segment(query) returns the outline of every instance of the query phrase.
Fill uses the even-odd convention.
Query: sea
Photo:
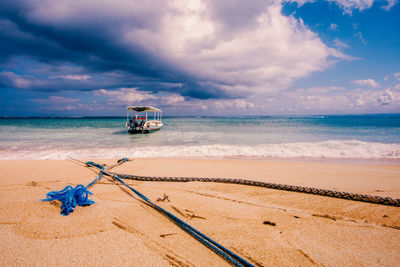
[[[0,160],[57,159],[65,159],[69,157],[81,159],[104,158],[152,158],[156,157],[191,158],[267,159],[312,160],[344,160],[385,161],[400,162],[400,114],[385,115],[309,116],[242,116],[220,117],[163,117],[164,127],[159,131],[148,134],[129,134],[125,126],[126,117],[85,117],[63,118],[0,118]]]

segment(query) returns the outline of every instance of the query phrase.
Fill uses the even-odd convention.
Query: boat
[[[127,118],[126,125],[128,132],[133,134],[144,133],[150,133],[155,131],[160,130],[163,125],[162,120],[162,110],[149,106],[127,106]]]

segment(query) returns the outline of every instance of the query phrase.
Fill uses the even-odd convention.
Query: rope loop
[[[93,162],[94,161],[87,161],[86,163],[85,161],[85,165],[88,167],[93,166],[98,168],[102,170],[104,170],[104,166]]]
[[[127,162],[132,161],[127,158],[122,158],[118,160],[117,163],[120,164],[124,162]]]
[[[103,177],[103,171],[105,170],[104,166],[93,162],[94,161],[88,161],[84,164],[89,167],[94,166],[100,169],[99,175],[90,183],[86,187],[82,184],[78,185],[74,188],[69,185],[63,189],[59,191],[52,191],[47,193],[47,198],[42,201],[50,201],[57,200],[62,203],[61,208],[61,214],[66,216],[73,212],[77,205],[82,206],[90,206],[96,202],[90,199],[89,200],[89,195],[93,194],[87,189],[90,187]],[[123,159],[118,160],[117,165],[130,161],[130,160],[126,158],[121,158]]]
[[[78,185],[74,188],[69,185],[63,189],[59,191],[52,191],[47,193],[47,198],[42,201],[49,201],[58,200],[62,203],[61,208],[61,214],[66,216],[73,212],[77,205],[82,206],[88,206],[96,203],[92,200],[88,199],[89,194],[93,194],[82,185]]]

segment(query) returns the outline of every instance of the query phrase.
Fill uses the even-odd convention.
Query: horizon
[[[308,115],[304,114],[296,115],[163,115],[162,118],[239,118],[243,117],[266,118],[309,118],[338,117],[336,118],[345,117],[393,117],[400,117],[400,113],[372,113],[370,114],[366,113],[364,114],[322,114]],[[83,116],[64,116],[60,115],[58,116],[0,116],[0,119],[74,119],[97,118],[121,118],[126,119],[126,116],[115,115]]]
[[[0,117],[89,117],[122,116],[127,105],[151,105],[160,108],[170,116],[206,116],[350,116],[400,113],[400,36],[397,29],[400,24],[400,5],[398,0],[365,0],[357,1],[345,0],[323,1],[299,0],[259,0],[246,3],[238,0],[222,3],[204,0],[178,1],[168,2],[153,0],[146,2],[119,0],[113,3],[85,0],[78,3],[73,1],[39,1],[17,0],[0,6],[0,87],[2,96],[0,100]]]

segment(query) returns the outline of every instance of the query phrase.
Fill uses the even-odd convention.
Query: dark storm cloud
[[[140,91],[174,93],[191,98],[221,98],[234,99],[283,90],[292,84],[295,79],[306,77],[316,71],[321,71],[334,64],[335,59],[351,59],[341,52],[327,46],[299,20],[281,14],[281,1],[269,0],[244,1],[240,0],[212,1],[180,0],[171,1],[159,0],[136,0],[132,1],[118,0],[35,0],[0,0],[0,86],[28,90],[48,91],[113,89],[133,87]],[[69,75],[88,75],[85,79],[68,78]],[[76,71],[66,70],[64,66],[71,66]],[[24,66],[29,60],[31,68]]]
[[[36,17],[32,16],[32,12],[40,8],[34,6],[34,2],[14,1],[6,4],[2,1],[0,12],[0,65],[4,71],[0,75],[0,86],[34,90],[95,90],[101,88],[136,87],[143,90],[156,92],[162,90],[176,92],[182,95],[197,98],[223,97],[227,96],[216,88],[211,86],[206,88],[200,85],[195,78],[177,67],[163,60],[154,53],[149,52],[133,42],[125,43],[120,38],[127,26],[142,29],[158,27],[159,22],[155,12],[149,18],[149,12],[142,16],[138,15],[127,18],[119,18],[118,15],[104,18],[99,14],[77,12],[78,21],[69,21],[67,25],[62,23],[45,23]],[[11,60],[24,57],[45,64],[56,66],[70,63],[82,67],[83,71],[91,74],[91,79],[81,80],[59,79],[49,79],[45,77],[38,77],[29,72],[25,73],[15,73],[4,66]],[[63,16],[62,12],[54,15]],[[44,2],[38,1],[38,5]],[[70,73],[58,73],[61,75]]]

